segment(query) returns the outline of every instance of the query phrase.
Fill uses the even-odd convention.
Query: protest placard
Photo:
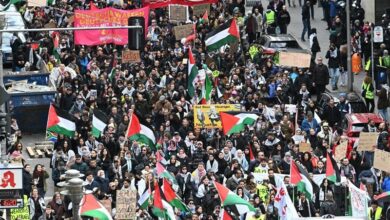
[[[208,15],[210,15],[210,4],[200,4],[202,5],[197,5],[192,7],[193,13],[193,15],[200,17],[202,17],[207,10]]]
[[[137,191],[125,190],[118,190],[116,196],[116,214],[115,218],[118,220],[135,220],[136,218],[136,211],[137,195]]]
[[[303,143],[299,143],[299,151],[302,152],[311,152],[312,150],[310,143],[302,142]]]
[[[240,109],[240,105],[238,104],[210,104],[208,105],[194,105],[194,122],[195,128],[222,128],[222,126],[220,118],[220,112],[235,111],[239,111]]]
[[[47,0],[28,0],[27,3],[28,6],[33,7],[45,7],[47,4]]]
[[[375,132],[360,132],[360,134],[358,142],[358,146],[357,150],[360,151],[372,151],[374,150],[373,146],[377,144],[377,140],[379,135],[379,133]]]
[[[141,62],[140,53],[138,50],[125,50],[123,51],[122,52],[122,63],[126,63]]]
[[[188,9],[187,11],[188,6],[178,5],[169,5],[169,20],[171,21],[182,22],[186,22],[188,17],[188,13],[187,15]]]
[[[388,172],[390,173],[390,167],[388,164],[388,163],[390,160],[390,153],[382,150],[376,149],[375,148],[374,159],[373,167],[375,168],[383,171]]]
[[[340,161],[342,159],[346,157],[347,149],[348,145],[348,141],[344,141],[338,145],[335,149],[335,153],[334,158],[336,161]]]
[[[280,52],[279,55],[279,64],[280,66],[295,67],[306,68],[310,67],[311,57],[311,55],[309,54],[304,53],[288,52]]]
[[[285,104],[285,112],[291,114],[296,113],[297,107],[296,109],[296,105],[292,104]]]
[[[193,24],[186,24],[188,25],[175,26],[174,28],[174,32],[176,40],[179,41],[183,38],[185,38],[191,34],[193,33]]]

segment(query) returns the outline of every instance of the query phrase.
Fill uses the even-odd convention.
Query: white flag
[[[367,196],[366,192],[356,187],[352,182],[348,181],[348,185],[350,192],[351,203],[352,217],[367,217],[367,208],[368,210],[367,204],[368,206]]]

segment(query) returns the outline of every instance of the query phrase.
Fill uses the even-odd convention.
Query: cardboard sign
[[[382,150],[376,149],[375,148],[374,159],[373,167],[375,168],[383,171],[388,172],[390,173],[390,167],[388,163],[389,163],[390,159],[390,153]]]
[[[311,55],[309,54],[304,53],[288,52],[280,52],[279,55],[279,65],[282,66],[293,67],[306,68],[310,67],[311,57]]]
[[[208,15],[210,15],[210,4],[200,4],[202,5],[197,5],[192,7],[193,13],[193,15],[200,17],[202,17],[207,10]]]
[[[28,0],[27,3],[28,6],[33,7],[45,7],[47,4],[47,0]]]
[[[377,140],[379,135],[379,133],[375,132],[360,132],[360,134],[358,142],[358,146],[357,150],[360,151],[372,151],[374,150],[373,146],[377,144]]]
[[[187,6],[179,5],[169,5],[169,20],[172,21],[182,22],[186,22],[188,17],[187,10],[188,7]]]
[[[123,190],[118,190],[116,196],[116,214],[115,218],[118,220],[135,220],[136,218],[136,213],[137,195],[137,191]]]
[[[140,53],[138,50],[124,50],[122,53],[122,63],[128,63],[137,62],[141,62]]]
[[[344,141],[338,145],[335,149],[335,153],[334,157],[335,161],[339,161],[344,158],[346,157],[347,149],[348,145],[348,141]]]
[[[185,38],[191,34],[193,33],[193,24],[186,24],[188,25],[175,26],[174,28],[174,32],[176,40],[179,41],[183,38]]]
[[[312,150],[310,143],[302,142],[303,143],[299,143],[299,151],[302,152],[311,152]]]

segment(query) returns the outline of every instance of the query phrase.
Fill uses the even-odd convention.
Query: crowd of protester
[[[23,160],[21,152],[23,147],[20,142],[15,143],[10,153],[11,159],[24,161],[23,191],[29,197],[30,219],[65,219],[71,217],[70,199],[59,194],[58,182],[64,181],[63,174],[69,169],[79,170],[85,177],[85,189],[94,192],[98,199],[109,199],[115,216],[116,190],[138,190],[140,195],[159,180],[156,174],[157,153],[162,155],[167,170],[177,178],[176,192],[190,209],[190,213],[176,212],[178,219],[218,219],[221,205],[212,181],[224,183],[227,188],[251,203],[258,210],[253,218],[278,219],[278,211],[274,205],[275,195],[275,174],[289,174],[291,161],[298,161],[312,174],[325,174],[325,156],[345,138],[341,126],[346,114],[354,112],[345,93],[340,94],[338,104],[332,99],[320,108],[316,102],[329,83],[334,91],[347,85],[347,56],[343,46],[346,42],[346,25],[344,7],[333,0],[323,0],[297,1],[302,9],[303,30],[301,40],[309,40],[312,54],[312,64],[310,68],[280,68],[272,58],[257,55],[253,57],[247,52],[252,43],[258,43],[261,34],[287,33],[290,19],[288,8],[297,6],[296,0],[289,0],[286,4],[281,0],[265,1],[254,6],[250,12],[246,14],[244,0],[229,0],[211,4],[208,20],[202,19],[202,15],[191,15],[191,22],[196,24],[196,38],[193,43],[183,45],[173,34],[173,24],[169,21],[167,8],[151,9],[145,47],[141,52],[141,63],[121,64],[120,55],[124,47],[112,45],[88,46],[74,45],[72,32],[65,31],[60,33],[59,56],[53,53],[53,34],[49,32],[30,32],[26,43],[22,43],[15,34],[11,44],[14,56],[13,70],[22,70],[28,61],[34,62],[28,67],[34,70],[41,59],[45,62],[58,91],[56,104],[76,118],[76,135],[72,138],[58,135],[49,169],[39,164],[33,168]],[[198,67],[220,72],[214,79],[210,104],[240,104],[242,111],[258,113],[260,117],[253,126],[248,126],[244,132],[226,136],[219,128],[194,128],[193,101],[187,90],[188,70],[186,61],[191,46]],[[347,212],[347,187],[324,179],[314,200],[309,200],[291,184],[288,176],[284,181],[301,217],[310,217],[328,214],[343,215]],[[89,9],[91,2],[66,0],[49,7],[27,7],[26,3],[17,5],[29,28],[41,28],[48,24],[58,27],[72,26],[70,19],[75,9]],[[365,157],[355,149],[348,149],[348,156],[340,161],[341,175],[349,179],[357,185],[362,182],[372,188],[371,195],[390,190],[390,177],[373,169],[371,157]],[[224,47],[219,51],[211,53],[205,50],[205,36],[232,17],[237,18],[241,33],[241,42],[236,49]],[[371,56],[367,38],[371,38],[369,29],[364,22],[364,10],[354,5],[353,34],[353,50],[366,60]],[[125,140],[130,112],[137,115],[142,124],[151,127],[161,144],[156,153],[155,148],[136,141]],[[376,91],[369,73],[362,84],[363,97],[370,113],[377,109],[384,119],[388,119],[389,96],[385,89],[378,90],[379,103],[373,103]],[[92,109],[98,109],[106,113],[109,118],[107,127],[101,137],[96,138],[91,134]],[[317,30],[309,24],[311,19],[322,17],[330,32],[328,48],[320,48],[316,34]],[[370,132],[380,132],[377,147],[389,151],[387,120],[380,124],[369,123],[365,129]],[[122,6],[98,0],[94,2],[99,8],[110,7],[133,9],[142,7],[141,1],[124,1]],[[50,202],[44,202],[48,178],[52,178],[57,190]],[[378,53],[385,61],[384,66],[390,68],[389,45],[384,44]],[[137,210],[138,219],[151,219],[155,218],[150,208]],[[297,116],[285,111],[285,104],[297,104]],[[298,144],[302,142],[311,143],[311,152],[301,152]],[[275,109],[274,122],[263,114],[269,108]],[[34,58],[29,57],[31,44],[39,41],[39,49],[34,50]],[[268,178],[260,182],[254,178],[254,173],[267,174]],[[314,9],[319,4],[323,9],[323,15],[314,15]],[[238,212],[233,208],[226,207],[235,218],[239,219]],[[328,51],[325,57],[315,55],[324,50]],[[109,78],[110,72],[115,72],[115,78]],[[256,159],[250,160],[251,151]]]

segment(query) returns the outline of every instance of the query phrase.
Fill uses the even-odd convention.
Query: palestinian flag
[[[206,37],[206,38],[205,42],[207,51],[213,51],[217,50],[223,46],[227,44],[236,42],[240,39],[239,30],[235,19],[231,19],[231,22],[227,22],[220,26],[214,31],[210,32]]]
[[[156,143],[156,139],[152,130],[146,126],[141,124],[140,123],[138,117],[133,113],[132,113],[128,127],[126,134],[126,137],[132,140],[140,142],[146,144],[150,147],[154,147]]]
[[[223,129],[225,135],[233,134],[234,133],[238,133],[244,130],[246,125],[252,125],[255,123],[259,116],[255,114],[251,113],[239,112],[220,112],[221,121]]]
[[[113,82],[116,76],[116,69],[114,66],[111,70],[111,71],[108,77],[109,77],[109,81],[112,82]]]
[[[168,203],[175,207],[184,212],[190,212],[190,211],[186,205],[182,202],[180,198],[179,199],[175,192],[172,188],[169,182],[165,179],[163,179],[163,189],[165,197]]]
[[[243,214],[251,211],[255,212],[256,209],[247,201],[243,199],[237,195],[221,184],[215,181],[214,183],[222,204],[223,207],[231,205],[237,206],[236,207],[240,214]]]
[[[69,137],[73,137],[76,129],[75,121],[72,115],[71,115],[67,112],[59,108],[52,104],[51,104],[49,108],[48,118],[47,125],[47,131],[53,132],[58,134],[62,134]]]
[[[158,177],[166,178],[167,179],[171,181],[172,183],[177,184],[177,182],[175,178],[170,172],[165,169],[161,163],[156,163],[156,169]]]
[[[92,135],[97,138],[101,136],[101,134],[104,130],[106,127],[108,122],[108,118],[106,115],[106,114],[99,110],[95,109],[94,109],[93,113],[92,126]]]
[[[141,209],[147,209],[147,208],[149,205],[149,203],[151,195],[149,190],[146,190],[141,196],[138,201],[138,204]]]
[[[193,24],[193,33],[192,33],[186,37],[181,39],[181,43],[184,45],[185,45],[196,39],[196,24]]]
[[[200,102],[201,104],[205,104],[209,103],[209,102],[211,98],[212,82],[209,77],[208,74],[206,74],[204,83],[202,87],[202,98]]]
[[[93,194],[85,194],[81,200],[79,212],[80,216],[92,217],[92,218],[100,220],[112,220],[112,219],[111,215],[103,205],[97,200]]]
[[[297,186],[297,190],[300,192],[305,194],[308,199],[312,200],[314,195],[318,190],[318,186],[311,180],[308,174],[301,165],[296,164],[294,161],[292,161],[290,167],[291,184],[293,184]]]
[[[154,200],[153,205],[152,211],[154,215],[162,219],[174,220],[176,219],[172,208],[166,201],[162,200],[161,195],[161,193],[157,182],[155,182],[154,198],[152,199]]]
[[[60,59],[60,55],[59,50],[60,50],[59,46],[60,36],[59,32],[54,32],[52,33],[53,43],[53,53],[52,51],[54,58],[55,56],[56,61],[58,62],[62,61]]]
[[[157,150],[155,154],[156,158],[156,161],[164,165],[167,165],[168,163],[166,160],[161,154],[160,150]]]
[[[220,220],[233,220],[233,219],[225,209],[221,208],[220,211]]]
[[[250,161],[254,161],[255,159],[255,157],[252,149],[252,145],[250,143],[248,147],[249,147],[249,153]]]
[[[198,68],[196,65],[195,59],[194,59],[191,48],[189,48],[189,53],[188,72],[188,92],[191,97],[194,97],[196,93],[196,85],[198,73]]]
[[[326,176],[328,180],[334,182],[334,183],[342,181],[341,180],[340,171],[336,162],[332,156],[328,153],[327,152],[326,165]]]

